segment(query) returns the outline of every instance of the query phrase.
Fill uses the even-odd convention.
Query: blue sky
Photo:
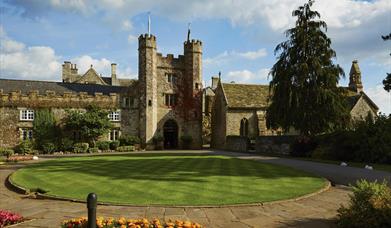
[[[191,37],[203,41],[203,77],[207,86],[210,82],[210,77],[221,71],[223,80],[228,82],[233,81],[240,83],[268,83],[267,73],[276,60],[274,49],[277,44],[285,40],[283,32],[294,24],[294,18],[290,15],[293,10],[306,1],[302,0],[206,0],[190,1],[168,0],[162,1],[150,0],[0,0],[0,78],[6,78],[61,81],[61,65],[63,61],[70,60],[78,65],[79,72],[83,72],[92,64],[99,73],[109,75],[111,62],[117,63],[120,77],[127,78],[137,78],[137,37],[142,33],[147,33],[147,12],[151,12],[152,32],[157,37],[158,51],[164,54],[171,53],[177,55],[183,53],[183,42],[186,38],[187,24],[191,21]],[[347,84],[351,61],[357,59],[361,68],[364,88],[367,94],[379,105],[382,112],[391,113],[391,95],[382,89],[381,82],[387,72],[391,72],[391,42],[384,42],[380,36],[391,32],[391,0],[362,1],[342,0],[317,0],[314,5],[328,25],[327,35],[332,39],[332,46],[337,53],[335,61],[343,67],[347,77],[339,82],[342,86]]]

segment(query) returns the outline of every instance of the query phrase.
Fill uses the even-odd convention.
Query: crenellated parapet
[[[105,95],[97,92],[92,95],[85,92],[74,93],[70,92],[65,92],[62,94],[58,94],[54,91],[47,90],[44,94],[40,94],[37,90],[32,90],[25,94],[21,93],[21,91],[13,91],[9,93],[3,93],[2,88],[0,91],[0,107],[15,107],[38,108],[82,108],[86,107],[90,105],[97,105],[102,108],[117,108],[119,105],[119,95],[115,93],[110,93],[109,95]]]
[[[185,41],[184,44],[184,49],[185,53],[188,52],[202,53],[202,42],[200,40],[196,40],[194,39],[190,41]]]
[[[185,58],[184,55],[180,55],[177,57],[176,57],[172,54],[168,54],[165,56],[164,57],[161,53],[157,53],[157,67],[162,68],[169,68],[184,69]]]

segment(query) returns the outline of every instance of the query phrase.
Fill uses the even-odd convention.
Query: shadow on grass
[[[51,160],[39,163],[33,164],[25,168],[33,171],[41,171],[53,173],[58,172],[63,172],[66,174],[80,173],[120,180],[136,179],[143,180],[158,180],[192,182],[203,182],[203,177],[220,176],[229,176],[252,177],[267,179],[273,179],[289,177],[315,177],[311,174],[283,166],[267,164],[249,160],[243,160],[235,158],[222,156],[198,155],[191,154],[182,156],[187,154],[171,154],[173,155],[149,154],[103,156],[71,158]]]

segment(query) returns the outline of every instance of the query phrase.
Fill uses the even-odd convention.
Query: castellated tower
[[[177,57],[171,54],[163,55],[157,52],[156,37],[148,34],[144,34],[139,37],[139,79],[138,83],[139,97],[139,136],[146,148],[153,144],[154,137],[163,139],[164,148],[179,148],[187,147],[196,149],[202,147],[202,43],[197,40],[189,40],[184,43],[184,54]],[[191,136],[192,141],[190,145],[185,145],[185,141],[180,138],[190,138],[182,136]]]
[[[140,138],[142,142],[149,143],[152,139],[156,130],[157,126],[157,74],[156,37],[152,35],[148,34],[144,34],[139,36],[139,70],[139,84],[140,98],[139,102],[140,111],[139,122]]]

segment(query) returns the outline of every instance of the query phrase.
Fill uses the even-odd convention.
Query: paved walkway
[[[337,165],[307,161],[275,157],[266,156],[262,156],[254,154],[246,153],[240,153],[221,151],[216,151],[215,153],[224,155],[237,157],[243,159],[249,159],[256,160],[268,163],[287,166],[306,171],[326,178],[332,182],[333,184],[350,186],[348,184],[355,184],[357,180],[364,179],[369,181],[373,181],[377,180],[381,182],[385,179],[391,185],[391,173],[389,172],[377,170],[370,170],[362,168],[350,167],[345,167]]]
[[[136,207],[114,206],[98,206],[98,215],[106,217],[109,216],[116,217],[123,216],[131,218],[140,218],[145,217],[151,219],[155,218],[166,219],[178,219],[189,220],[200,223],[206,227],[222,227],[226,228],[257,227],[315,227],[319,228],[324,227],[333,227],[333,219],[336,214],[336,210],[343,204],[347,204],[350,191],[343,187],[336,186],[331,188],[327,191],[307,198],[294,201],[277,203],[260,206],[223,207],[219,208],[188,208],[156,207]],[[25,222],[15,227],[58,227],[61,221],[75,217],[86,216],[87,211],[86,204],[53,200],[44,200],[32,199],[20,194],[10,191],[4,183],[7,176],[22,165],[18,164],[13,166],[0,167],[0,180],[2,184],[0,187],[0,208],[16,212],[32,220]],[[227,152],[218,152],[226,155],[237,156],[247,159],[264,159],[260,156],[251,156]]]

